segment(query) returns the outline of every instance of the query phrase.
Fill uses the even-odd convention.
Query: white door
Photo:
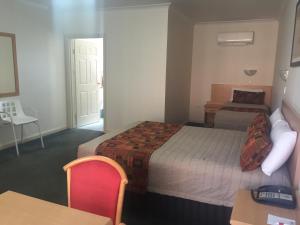
[[[99,122],[100,118],[100,108],[103,103],[103,93],[102,81],[103,73],[103,38],[97,39],[75,39],[75,50],[76,82],[77,113],[77,127],[83,126],[89,124]]]

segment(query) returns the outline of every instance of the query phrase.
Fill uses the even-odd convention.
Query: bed
[[[271,104],[271,94],[272,88],[271,86],[251,85],[245,85],[223,84],[212,84],[211,89],[211,99],[210,103],[212,104],[215,102],[222,106],[215,112],[213,114],[213,123],[215,128],[232,129],[246,131],[247,127],[254,117],[259,113],[265,113],[269,114],[270,110],[269,107]],[[253,104],[233,103],[232,101],[233,89],[250,90],[260,90],[265,93],[263,104]]]
[[[248,126],[255,116],[259,113],[264,113],[269,114],[270,110],[268,106],[267,105],[249,104],[227,102],[216,112],[214,120],[214,128],[218,128],[235,130],[246,131]]]
[[[162,146],[152,154],[149,164],[149,173],[148,192],[151,197],[147,200],[153,203],[155,198],[155,207],[151,206],[152,211],[158,210],[160,215],[167,208],[156,207],[159,205],[167,205],[168,210],[175,209],[172,213],[166,213],[170,216],[176,217],[179,212],[184,214],[186,219],[197,217],[196,221],[200,220],[208,224],[224,224],[224,221],[228,221],[233,204],[235,192],[241,188],[249,189],[268,184],[277,185],[293,186],[295,188],[299,188],[300,170],[300,158],[299,154],[300,148],[300,138],[298,138],[295,150],[288,163],[277,171],[270,177],[263,174],[260,168],[256,170],[248,172],[242,172],[239,165],[239,158],[241,146],[245,143],[246,132],[234,130],[216,129],[184,126]],[[104,135],[79,146],[78,151],[78,157],[82,157],[95,154],[96,147],[104,141],[138,124],[134,123],[125,128]],[[300,117],[287,103],[283,103],[282,112],[293,129],[300,133]],[[215,213],[219,213],[220,222],[216,221]],[[210,218],[208,222],[202,218]]]
[[[162,146],[155,151],[152,155],[149,162],[148,185],[148,191],[160,194],[187,199],[199,202],[203,202],[215,205],[221,205],[229,207],[233,206],[234,196],[235,192],[242,188],[248,189],[257,187],[262,185],[273,184],[291,186],[288,169],[284,166],[270,177],[263,174],[260,169],[249,172],[242,172],[239,164],[240,150],[245,141],[246,136],[246,132],[233,130],[213,129],[198,127],[184,126],[175,134]],[[78,153],[78,157],[81,157],[96,154],[97,146],[106,140],[135,126],[140,123],[135,123],[123,129],[106,134],[91,141],[79,146]]]

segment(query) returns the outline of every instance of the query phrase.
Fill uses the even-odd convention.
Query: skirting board
[[[45,136],[59,132],[63,130],[67,129],[67,126],[63,126],[65,127],[61,127],[52,129],[46,131],[42,131],[42,135]],[[40,138],[39,133],[34,133],[36,134],[33,134],[27,137],[24,137],[23,143],[25,143],[33,140],[38,139]],[[0,145],[0,151],[10,147],[15,146],[15,144],[13,140],[12,141],[6,144],[2,145]],[[18,142],[20,142],[20,139],[18,139]],[[47,147],[46,145],[45,148]]]

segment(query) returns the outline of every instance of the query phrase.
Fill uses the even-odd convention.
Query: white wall
[[[300,67],[290,67],[290,63],[292,47],[293,37],[294,23],[295,15],[297,0],[287,0],[285,4],[286,4],[284,9],[279,20],[278,46],[278,49],[276,61],[276,70],[273,89],[273,110],[280,106],[283,99],[289,103],[299,114],[300,112],[300,100],[299,102],[300,94]],[[289,77],[287,82],[284,82],[279,76],[280,70],[286,70],[287,68],[289,71]],[[284,90],[286,87],[286,92],[284,95]]]
[[[291,52],[292,46],[293,36],[294,22],[297,0],[287,0],[286,3],[285,8],[280,18],[279,23],[278,44],[278,48],[276,62],[276,67],[274,80],[273,95],[273,110],[281,105],[282,99],[284,98],[300,113],[300,104],[299,100],[300,94],[300,90],[299,86],[300,82],[300,67],[290,67]],[[284,82],[279,76],[280,70],[286,70],[286,69],[290,70],[288,82]],[[284,89],[286,86],[286,93],[284,97]]]
[[[237,84],[241,84],[272,85],[273,79],[278,27],[278,22],[270,20],[268,21],[252,21],[238,22],[216,23],[206,23],[196,25],[194,31],[194,40],[191,83],[190,112],[190,121],[201,122],[204,120],[204,105],[210,99],[212,83]],[[227,47],[218,46],[216,39],[219,32],[238,32],[241,31],[255,31],[255,40],[254,45],[242,46],[225,46]],[[250,78],[244,75],[243,69],[257,69],[258,71],[256,75]]]
[[[38,111],[42,130],[45,133],[47,133],[62,129],[66,127],[65,85],[64,62],[63,36],[55,31],[52,25],[51,13],[46,9],[29,5],[17,0],[2,0],[0,4],[0,32],[10,32],[16,34],[17,54],[19,74],[20,92],[20,98],[24,107],[32,108]],[[0,149],[12,142],[12,138],[11,129],[6,127],[0,127]],[[33,127],[25,130],[25,137],[35,135]]]
[[[84,34],[93,36],[96,34],[104,34],[105,68],[105,104],[106,130],[110,130],[122,127],[132,122],[145,120],[164,121],[165,115],[165,97],[166,75],[167,36],[168,18],[168,5],[161,6],[137,7],[118,9],[111,9],[103,11],[87,11],[76,14],[72,13],[65,14],[64,23],[64,32],[66,36],[73,37],[79,37]]]
[[[182,14],[171,6],[169,11],[168,30],[168,39],[167,62],[166,91],[166,99],[165,118],[166,122],[185,122],[189,120],[189,109],[190,95],[191,75],[192,55],[193,39],[193,23]]]

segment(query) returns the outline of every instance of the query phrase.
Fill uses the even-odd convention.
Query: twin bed
[[[211,98],[210,102],[214,103],[222,104],[222,107],[216,112],[214,120],[214,128],[230,129],[239,130],[245,131],[250,123],[257,114],[261,112],[268,114],[270,113],[271,98],[272,88],[271,86],[251,85],[241,85],[219,84],[212,84],[211,89]],[[264,93],[264,98],[262,104],[249,104],[232,102],[234,90],[255,90]]]
[[[232,207],[236,191],[240,189],[247,189],[256,188],[262,185],[279,185],[292,186],[298,189],[300,176],[300,158],[299,154],[300,148],[300,142],[298,138],[295,150],[288,163],[282,167],[271,176],[265,175],[260,168],[253,171],[246,172],[242,172],[239,164],[240,160],[240,151],[248,133],[241,131],[184,126],[163,145],[155,151],[153,153],[149,161],[148,184],[147,188],[148,192],[184,199],[220,206]],[[97,147],[103,142],[137,125],[132,123],[130,126],[104,135],[90,141],[79,146],[78,153],[78,157],[82,157],[90,155],[95,155]],[[286,119],[294,130],[300,132],[300,117],[288,104],[283,103],[282,111]]]
[[[269,107],[265,105],[249,104],[226,102],[222,108],[216,112],[214,123],[214,128],[228,129],[246,131],[249,124],[254,118],[257,114],[258,113],[262,112],[268,114],[269,114]]]

